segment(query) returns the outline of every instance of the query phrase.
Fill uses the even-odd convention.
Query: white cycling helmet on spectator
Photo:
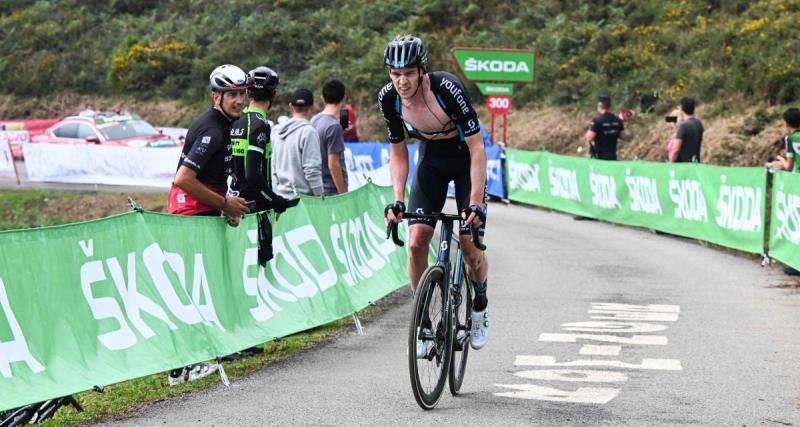
[[[234,65],[228,64],[227,64],[216,67],[211,73],[209,79],[210,88],[214,91],[221,92],[238,91],[243,90],[250,86],[251,80],[245,72],[240,68]]]

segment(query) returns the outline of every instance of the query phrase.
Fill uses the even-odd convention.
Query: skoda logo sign
[[[465,71],[472,72],[488,71],[493,72],[523,72],[528,73],[530,70],[527,63],[523,61],[512,61],[490,60],[478,60],[472,57],[465,60]]]

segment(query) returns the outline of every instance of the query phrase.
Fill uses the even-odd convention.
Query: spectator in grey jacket
[[[310,90],[304,89],[298,89],[292,95],[290,103],[291,118],[275,126],[271,132],[272,144],[272,172],[274,189],[276,193],[284,197],[291,197],[295,194],[301,194],[318,196],[323,194],[322,167],[320,143],[318,133],[309,121],[313,111],[313,96]]]

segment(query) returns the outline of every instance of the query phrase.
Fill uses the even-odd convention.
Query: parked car
[[[102,145],[137,147],[174,147],[178,145],[176,141],[168,135],[164,135],[137,115],[124,113],[119,114],[109,113],[98,113],[93,116],[71,116],[63,119],[49,128],[42,134],[31,139],[33,143],[81,144],[90,143]]]
[[[185,140],[188,130],[187,128],[167,127],[155,127],[159,132],[169,136],[174,140],[181,146],[184,144]]]

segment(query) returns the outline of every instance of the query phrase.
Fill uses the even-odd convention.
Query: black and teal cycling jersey
[[[456,204],[459,211],[469,206],[472,185],[470,170],[471,165],[469,148],[466,142],[466,138],[480,133],[480,125],[475,111],[464,88],[456,77],[447,72],[432,72],[428,74],[430,81],[430,89],[439,105],[450,120],[441,131],[434,133],[423,132],[403,118],[401,100],[392,82],[383,87],[378,96],[380,108],[386,122],[389,142],[394,143],[402,142],[408,137],[420,140],[418,162],[411,189],[407,208],[409,212],[428,214],[442,211],[448,194],[448,185],[452,180],[455,188]],[[410,219],[409,225],[422,224],[434,227],[436,221],[421,219]],[[466,235],[470,233],[469,228],[462,222],[460,226],[460,233]],[[453,135],[455,136],[439,139],[430,139],[439,136]],[[485,220],[479,230],[482,236],[485,226]]]
[[[461,142],[467,137],[480,133],[479,120],[466,91],[457,77],[450,73],[440,71],[428,73],[430,81],[430,88],[439,104],[450,120],[449,127],[435,133],[428,133],[420,131],[411,123],[403,119],[401,100],[396,90],[391,82],[384,86],[378,94],[379,107],[387,126],[389,142],[394,143],[403,142],[408,136],[422,141],[436,141],[431,138],[449,133],[455,130]]]

